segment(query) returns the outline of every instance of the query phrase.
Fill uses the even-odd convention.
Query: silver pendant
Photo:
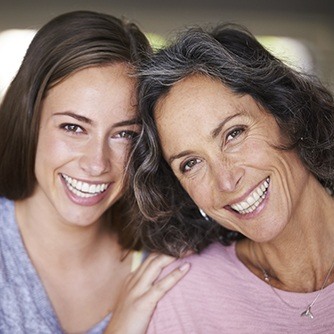
[[[311,311],[311,305],[309,305],[306,310],[301,313],[301,317],[307,317],[311,319],[315,318],[314,317],[313,313]]]

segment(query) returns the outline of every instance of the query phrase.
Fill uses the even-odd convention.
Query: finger
[[[150,261],[148,265],[145,268],[145,270],[142,270],[135,274],[133,281],[137,288],[142,290],[143,293],[152,286],[152,285],[161,273],[164,268],[176,260],[177,259],[170,256],[162,255],[158,255]]]
[[[157,266],[162,265],[160,266],[165,266],[174,261],[175,259],[174,257],[166,255],[154,253],[155,254],[150,254],[140,266],[135,270],[134,274],[138,276],[142,276],[146,271],[151,269]]]
[[[133,272],[129,275],[126,281],[126,286],[127,284],[128,289],[134,289],[136,285],[140,285],[141,288],[144,289],[143,294],[153,283],[153,282],[158,276],[163,268],[175,260],[173,257],[166,255],[155,253],[151,253],[139,267]]]
[[[144,260],[144,261],[137,266],[135,270],[131,271],[127,278],[128,285],[129,283],[130,285],[132,280],[135,284],[138,279],[138,275],[141,276],[142,274],[153,260],[155,258],[160,254],[156,253],[150,253]],[[132,263],[134,259],[132,257]],[[141,255],[143,256],[143,252]],[[135,256],[135,254],[132,255]]]
[[[157,253],[150,253],[137,269],[133,272],[138,273],[139,273],[139,275],[146,270],[146,269],[149,265],[155,258],[159,256],[159,254]]]
[[[154,285],[146,292],[145,296],[150,302],[150,304],[155,306],[158,301],[171,289],[187,274],[190,269],[190,263],[185,262],[162,278],[154,283]]]

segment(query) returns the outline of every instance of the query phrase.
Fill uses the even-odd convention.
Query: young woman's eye
[[[75,124],[63,124],[62,123],[61,128],[68,132],[75,133],[75,134],[82,133],[84,132],[82,128],[79,126]]]
[[[228,133],[226,137],[226,141],[228,141],[232,140],[236,138],[245,131],[245,129],[240,127],[238,128],[236,128],[229,132]]]
[[[116,137],[120,138],[129,139],[131,140],[137,137],[138,135],[139,134],[133,131],[128,130],[124,130],[124,131],[119,132]]]
[[[180,169],[182,173],[188,172],[189,171],[197,164],[201,162],[201,160],[197,158],[193,158],[195,159],[190,159],[186,161],[186,162],[181,165]]]

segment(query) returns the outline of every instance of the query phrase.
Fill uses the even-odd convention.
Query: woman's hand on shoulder
[[[164,268],[173,262],[175,258],[166,255],[156,254],[150,254],[137,270],[133,272],[129,275],[124,283],[123,288],[112,316],[112,318],[104,334],[142,334],[146,333],[151,317],[158,302],[165,294],[183,278],[190,268],[190,264],[185,262],[160,279],[159,276]]]

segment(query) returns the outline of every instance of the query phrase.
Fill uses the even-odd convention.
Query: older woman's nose
[[[232,163],[228,163],[220,161],[215,163],[212,169],[212,173],[213,177],[212,178],[213,186],[220,192],[232,192],[236,190],[241,180],[244,175],[244,170],[243,168]]]

